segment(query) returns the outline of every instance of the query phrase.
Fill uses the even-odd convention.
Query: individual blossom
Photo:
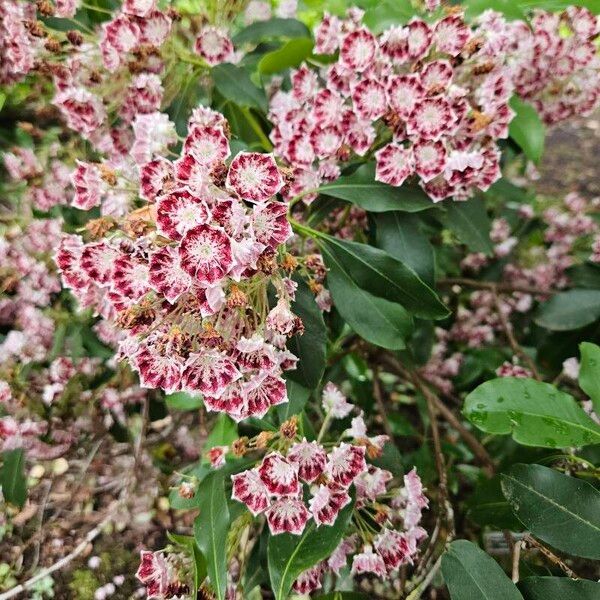
[[[194,46],[195,50],[211,67],[224,62],[232,62],[234,51],[233,45],[227,34],[220,30],[214,27],[204,27],[201,31],[197,38]]]
[[[349,403],[344,395],[334,383],[328,382],[324,387],[322,393],[322,406],[325,412],[334,418],[339,419],[345,418],[350,413],[353,408],[353,405]]]
[[[255,202],[263,201],[275,195],[283,185],[283,178],[275,162],[273,155],[247,152],[241,152],[235,157],[230,166],[227,177],[227,186],[235,191],[241,198]]]

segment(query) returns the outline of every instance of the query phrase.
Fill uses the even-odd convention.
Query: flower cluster
[[[496,51],[485,29],[472,30],[459,14],[454,13],[431,24],[415,18],[406,27],[394,27],[376,37],[361,22],[362,12],[352,8],[344,21],[327,14],[315,32],[315,51],[321,54],[339,53],[338,60],[321,69],[319,74],[304,64],[291,75],[292,87],[289,92],[279,91],[271,98],[270,117],[275,126],[271,136],[277,152],[291,164],[296,176],[288,191],[290,196],[307,193],[304,200],[314,197],[307,192],[318,187],[319,182],[338,178],[342,164],[354,155],[360,157],[376,149],[376,179],[398,187],[414,175],[432,199],[438,201],[450,196],[463,200],[475,189],[486,189],[500,176],[497,140],[508,136],[508,126],[513,114],[507,103],[514,89],[506,65],[506,53]]]
[[[4,291],[0,296],[0,325],[9,330],[0,345],[1,363],[5,364],[17,362],[23,364],[44,359],[52,344],[54,332],[54,322],[43,310],[60,290],[59,278],[52,268],[50,257],[53,250],[58,244],[61,236],[61,221],[54,219],[35,220],[23,228],[15,226],[5,231],[0,241],[0,288]]]
[[[34,67],[36,52],[38,41],[31,32],[35,23],[36,11],[35,6],[31,3],[27,3],[16,0],[0,0],[0,55],[3,59],[0,63],[0,83],[5,84],[18,81]]]
[[[415,470],[404,477],[404,487],[390,487],[394,478],[391,473],[366,461],[381,456],[387,435],[369,437],[362,413],[351,420],[351,426],[342,433],[342,441],[330,446],[320,442],[332,421],[347,418],[355,408],[331,381],[323,388],[322,403],[325,417],[318,441],[308,441],[298,436],[294,422],[283,424],[280,434],[266,437],[271,447],[258,465],[251,469],[232,475],[232,498],[246,505],[253,516],[264,515],[272,536],[284,533],[300,535],[311,518],[317,528],[334,525],[341,511],[353,502],[354,522],[365,524],[349,534],[330,557],[300,575],[293,587],[297,593],[308,593],[321,587],[321,579],[327,569],[337,573],[346,564],[347,556],[355,554],[351,571],[356,574],[370,572],[382,576],[411,561],[425,532],[419,525],[422,509],[428,505]],[[384,498],[391,498],[390,505],[385,504]],[[224,453],[219,449],[219,463]],[[260,442],[255,447],[265,447]]]
[[[284,271],[285,255],[279,249],[291,235],[286,205],[273,199],[285,182],[272,156],[242,151],[227,165],[230,154],[227,124],[221,115],[201,107],[193,113],[180,158],[173,162],[159,155],[155,147],[149,148],[137,174],[125,171],[107,173],[107,165],[80,162],[73,174],[76,206],[89,208],[102,203],[105,194],[115,187],[130,189],[139,183],[139,196],[148,203],[118,219],[105,217],[101,228],[111,236],[86,243],[77,235],[65,236],[55,257],[66,286],[70,287],[84,306],[94,306],[97,312],[129,332],[121,342],[120,352],[138,372],[143,386],[172,392],[180,389],[203,394],[207,409],[226,412],[237,419],[264,415],[271,406],[288,400],[281,371],[294,367],[295,357],[284,348],[287,338],[302,330],[302,324],[290,310],[297,284]],[[278,300],[271,309],[266,295],[271,285]],[[121,192],[132,202],[136,191]],[[157,132],[147,130],[155,141]]]
[[[3,154],[4,165],[10,177],[16,185],[24,181],[28,184],[21,199],[24,205],[45,212],[49,211],[52,207],[69,203],[67,191],[70,187],[70,168],[64,163],[60,144],[55,142],[47,144],[37,153],[30,148],[24,147],[15,147],[10,151]]]
[[[575,116],[589,115],[600,103],[600,60],[598,56],[596,42],[600,28],[599,18],[582,6],[571,6],[561,13],[536,11],[530,25],[516,21],[512,26],[512,44],[515,61],[513,77],[517,92],[521,97],[534,105],[544,121],[550,125]]]
[[[176,553],[166,554],[162,552],[141,551],[141,563],[136,573],[137,579],[145,585],[148,599],[153,598],[162,599],[179,598],[190,592],[189,586],[181,580],[185,580],[185,571],[190,568],[186,557]]]

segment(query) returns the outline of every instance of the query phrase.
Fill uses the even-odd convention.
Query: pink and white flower
[[[287,497],[283,497],[278,500],[266,510],[267,521],[271,534],[275,535],[283,533],[289,533],[295,535],[299,535],[303,532],[307,522],[310,518],[310,514],[302,501]]]
[[[339,419],[345,418],[353,409],[353,405],[348,402],[346,397],[334,383],[328,382],[324,387],[322,393],[322,404],[323,410],[334,418]]]
[[[363,71],[372,64],[375,57],[377,47],[375,38],[365,27],[354,31],[348,34],[343,38],[340,49],[340,60],[341,64],[356,71]]]
[[[201,165],[208,169],[215,163],[226,159],[230,154],[229,142],[223,130],[220,126],[201,125],[194,125],[190,130],[184,142],[183,149],[185,154],[190,154]]]
[[[254,202],[264,201],[275,195],[282,187],[284,182],[273,155],[250,152],[241,152],[232,160],[227,176],[226,186],[237,193],[241,198]]]
[[[327,455],[323,447],[316,441],[309,442],[303,439],[303,441],[295,444],[291,447],[287,455],[287,460],[297,465],[299,478],[308,483],[311,483],[324,472],[327,460]]]
[[[199,283],[212,284],[223,278],[232,266],[233,262],[230,238],[222,230],[203,224],[188,230],[181,242],[179,249],[181,267]]]
[[[329,475],[334,482],[344,487],[348,487],[354,481],[357,476],[366,471],[365,448],[361,446],[353,446],[342,442],[338,447],[334,448],[329,454],[325,472]]]
[[[253,515],[257,515],[266,510],[269,505],[269,494],[256,469],[252,469],[241,473],[232,475],[231,478],[233,484],[232,491],[232,499],[237,500],[245,504]]]
[[[395,186],[401,186],[408,177],[413,173],[414,167],[414,158],[411,148],[406,148],[395,143],[390,143],[376,152],[376,173],[375,180]]]
[[[337,486],[336,484],[329,484],[327,485],[320,485],[309,502],[310,510],[317,527],[324,524],[330,526],[334,524],[340,511],[348,504],[350,503],[351,499],[345,488]]]
[[[258,472],[262,481],[270,493],[275,496],[297,496],[301,489],[298,477],[298,466],[294,463],[289,461],[278,453],[271,453],[264,458],[261,464],[258,468]]]
[[[199,198],[186,189],[179,189],[162,196],[157,199],[157,228],[160,233],[171,240],[181,240],[184,235],[191,229],[199,225],[205,224],[209,219],[209,211],[205,203]]]
[[[195,51],[211,66],[226,62],[232,62],[234,51],[233,43],[227,34],[223,31],[214,27],[204,27],[195,41]]]

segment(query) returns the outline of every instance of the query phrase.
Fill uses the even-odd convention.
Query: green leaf
[[[2,487],[2,493],[6,501],[20,507],[24,505],[27,497],[26,480],[24,470],[25,455],[22,447],[17,449],[7,450],[2,453],[2,467],[0,471],[0,484]]]
[[[201,483],[198,495],[198,505],[201,511],[194,523],[194,537],[206,560],[208,574],[217,599],[224,600],[227,580],[227,550],[226,545],[229,526],[229,513],[227,505],[227,498],[225,494],[223,473],[215,472],[207,476]]]
[[[244,69],[228,63],[223,63],[212,68],[212,75],[215,86],[224,98],[233,102],[240,106],[245,107],[256,108],[266,113],[267,105],[266,97],[263,90],[256,87],[251,80],[249,75]]]
[[[177,392],[165,396],[165,401],[169,409],[174,410],[179,410],[184,411],[195,410],[199,408],[203,405],[203,400],[201,395],[194,395],[184,392]]]
[[[558,390],[552,385],[531,379],[506,377],[488,381],[479,386],[466,397],[463,411],[466,417],[480,429],[488,433],[501,434],[511,434],[514,440],[524,445],[552,448],[561,447],[579,447],[589,444],[600,443],[600,426],[587,416],[572,396]]]
[[[323,256],[329,268],[327,279],[327,285],[332,295],[334,305],[342,317],[358,335],[369,342],[387,349],[394,350],[404,349],[406,345],[405,341],[413,330],[413,320],[411,316],[402,305],[377,297],[358,287],[349,274],[333,255]]]
[[[286,421],[294,415],[300,413],[303,409],[310,396],[311,390],[288,378],[286,382],[288,402],[277,406],[277,413],[280,424]]]
[[[579,374],[579,384],[581,388],[591,399],[596,413],[600,414],[600,346],[587,342],[580,343],[581,363]]]
[[[352,175],[343,175],[336,180],[320,187],[317,191],[323,194],[351,202],[371,212],[401,211],[416,212],[433,208],[433,204],[426,194],[419,188],[407,186],[395,187],[375,181],[375,167],[372,162],[359,167]]]
[[[205,442],[204,447],[209,449],[215,446],[223,446],[228,445],[238,438],[237,423],[226,414],[221,412],[218,416]]]
[[[241,30],[238,34],[233,37],[233,42],[236,47],[247,43],[257,44],[264,41],[272,39],[291,38],[306,38],[310,37],[310,31],[305,24],[295,19],[273,18],[265,21],[258,21]]]
[[[419,276],[425,282],[432,286],[434,279],[434,254],[433,249],[426,235],[421,232],[419,226],[419,219],[414,215],[396,211],[378,214],[374,218],[376,225],[376,234],[377,246],[395,258],[412,268]]]
[[[307,57],[311,55],[313,47],[313,41],[309,38],[299,38],[295,39],[291,39],[280,48],[272,52],[265,54],[258,64],[258,70],[262,75],[269,75],[279,72],[291,67],[296,67],[302,63]]]
[[[588,580],[574,580],[566,577],[534,576],[521,580],[517,585],[521,592],[525,600],[598,600],[600,597],[600,583]]]
[[[490,479],[485,479],[479,482],[473,494],[468,500],[468,517],[477,524],[481,526],[491,525],[499,529],[508,529],[512,531],[517,531],[521,529],[520,523],[514,514],[510,505],[502,493],[500,476],[497,475]]]
[[[521,20],[526,21],[526,16],[523,10],[515,0],[468,0],[464,3],[466,10],[466,15],[468,19],[472,19],[486,10],[490,9],[501,13],[510,20]]]
[[[325,263],[328,268],[337,268],[348,273],[355,285],[375,296],[386,299],[390,302],[401,304],[414,315],[425,318],[445,318],[449,313],[433,290],[421,280],[414,270],[378,248],[365,244],[342,240],[320,233],[317,241],[322,251]]]
[[[510,102],[510,106],[516,113],[509,125],[509,135],[519,146],[523,151],[527,158],[538,163],[544,151],[544,144],[546,132],[545,127],[540,118],[536,110],[531,105],[520,100],[517,96],[513,96]]]
[[[269,537],[267,553],[271,586],[276,600],[282,600],[286,599],[293,583],[300,573],[316,564],[330,555],[336,548],[344,535],[354,507],[353,500],[339,514],[333,526],[322,526],[317,529],[313,520],[309,521],[303,533],[299,536],[285,533]]]
[[[542,327],[555,331],[567,331],[581,328],[594,322],[600,317],[600,290],[576,289],[556,294],[549,300],[541,304],[535,316],[535,322]]]
[[[389,27],[407,23],[415,15],[415,10],[409,0],[385,0],[375,3],[374,7],[367,10],[362,21],[375,33],[380,33]]]
[[[517,464],[512,466],[507,473],[502,475],[502,490],[520,521],[538,538],[559,550],[578,556],[593,559],[600,559],[600,492],[583,480],[568,476],[543,466],[534,464]]]
[[[495,560],[474,544],[465,540],[458,540],[451,543],[442,559],[441,569],[452,600],[523,600],[522,596],[515,585],[507,576]]]
[[[445,201],[442,205],[446,210],[438,215],[444,226],[449,229],[473,252],[481,252],[490,256],[493,252],[493,246],[490,238],[491,222],[487,214],[485,204],[479,197],[463,202]]]
[[[304,333],[293,336],[288,343],[288,347],[299,359],[297,369],[288,373],[288,378],[310,389],[317,387],[325,370],[327,333],[322,313],[316,303],[314,296],[306,284],[302,281],[298,281],[295,301],[292,305],[292,311],[302,320],[304,327]]]

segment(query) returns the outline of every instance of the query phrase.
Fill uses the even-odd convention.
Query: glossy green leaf
[[[365,13],[363,21],[373,33],[380,33],[392,26],[396,26],[407,23],[415,14],[415,10],[409,0],[384,0],[376,2],[374,7],[368,9]]]
[[[215,446],[226,446],[238,438],[237,423],[226,414],[221,412],[217,417],[205,442],[204,447],[209,449]]]
[[[352,279],[350,274],[336,259],[334,255],[324,254],[324,258],[329,268],[327,279],[327,286],[331,293],[335,307],[342,317],[359,336],[371,343],[384,348],[394,350],[404,349],[406,345],[405,341],[413,330],[413,320],[411,316],[402,305],[377,297],[358,287]]]
[[[401,304],[414,315],[425,318],[444,318],[449,312],[432,289],[418,277],[414,270],[383,251],[368,245],[338,239],[321,233],[317,239],[324,256],[324,260],[328,268],[337,268],[348,273],[356,286],[375,296],[386,299],[390,302]]]
[[[525,600],[598,600],[600,597],[600,583],[588,580],[574,580],[567,577],[533,576],[521,580],[517,585]]]
[[[305,24],[295,19],[273,18],[265,21],[258,21],[246,27],[233,37],[233,41],[236,47],[248,43],[252,43],[257,44],[263,41],[272,39],[291,38],[305,38],[310,37],[310,31]]]
[[[295,301],[292,305],[293,312],[301,319],[304,326],[304,332],[293,336],[288,343],[288,347],[299,359],[297,369],[289,372],[288,377],[307,388],[314,389],[319,383],[324,372],[326,361],[326,351],[327,333],[322,313],[317,305],[313,294],[304,282],[299,281]]]
[[[555,331],[567,331],[581,328],[594,322],[600,318],[600,290],[576,289],[556,294],[549,300],[541,304],[535,316],[535,322],[542,327]]]
[[[512,466],[508,472],[502,475],[502,490],[520,521],[530,530],[533,535],[557,549],[574,555],[592,559],[600,559],[600,492],[588,483],[580,479],[568,476],[546,467],[534,464],[517,464]]]
[[[540,117],[535,109],[529,104],[514,96],[510,102],[510,106],[516,113],[509,126],[509,135],[519,146],[523,151],[527,158],[537,163],[540,160],[544,150],[544,144],[546,132]]]
[[[316,564],[330,555],[340,543],[352,514],[354,502],[350,502],[339,514],[333,526],[324,526],[317,528],[313,520],[309,521],[302,535],[282,534],[269,537],[267,553],[271,586],[276,600],[282,600],[286,599],[293,583],[300,573]]]
[[[2,452],[2,466],[0,470],[0,484],[2,487],[2,494],[6,501],[17,506],[22,507],[25,503],[27,497],[26,480],[24,470],[25,456],[23,448],[17,448]]]
[[[375,214],[377,246],[413,269],[426,284],[432,285],[434,280],[434,264],[435,260],[433,249],[426,235],[421,232],[419,218],[415,215],[397,211]]]
[[[522,596],[516,586],[508,577],[496,561],[474,544],[465,540],[458,540],[451,543],[442,558],[441,570],[452,600],[523,600]]]
[[[468,517],[480,526],[484,526],[489,525],[499,529],[507,529],[513,531],[517,531],[522,529],[521,524],[515,516],[510,505],[502,493],[500,476],[497,475],[490,479],[484,479],[478,482],[474,492],[467,502],[468,510]]]
[[[446,201],[442,205],[446,210],[438,215],[445,227],[449,229],[472,251],[491,255],[493,251],[493,246],[490,238],[491,222],[487,214],[485,202],[478,198],[474,198],[464,202]]]
[[[596,413],[600,414],[600,346],[587,342],[580,343],[581,364],[579,374],[579,384],[581,388],[591,399]]]
[[[286,385],[288,398],[288,402],[277,406],[277,415],[281,424],[293,416],[301,412],[303,409],[310,396],[311,390],[288,378],[286,381]]]
[[[227,63],[223,63],[212,68],[212,75],[215,86],[224,98],[233,102],[240,106],[255,108],[266,112],[267,108],[267,103],[265,94],[263,90],[255,86],[246,70],[237,66]]]
[[[208,574],[217,600],[224,600],[227,580],[227,557],[226,546],[230,520],[224,486],[224,478],[221,472],[210,473],[203,481],[198,492],[198,505],[201,511],[194,523],[194,537],[206,560]]]
[[[471,19],[489,9],[502,13],[508,20],[526,20],[526,16],[523,10],[519,5],[518,1],[512,0],[466,0],[464,3],[467,17]]]
[[[360,167],[352,175],[343,175],[336,180],[319,187],[317,192],[351,202],[371,212],[401,211],[416,212],[433,208],[433,204],[426,194],[420,188],[407,186],[396,187],[375,181],[375,167],[371,162]]]
[[[480,385],[466,397],[463,412],[472,423],[485,432],[497,434],[512,434],[514,440],[524,445],[553,448],[578,447],[590,444],[600,443],[600,427],[580,407],[573,397],[558,390],[552,385],[526,378],[505,377],[488,381]]]
[[[195,410],[203,405],[202,395],[193,395],[186,392],[177,392],[165,396],[165,401],[168,407],[173,410],[179,410],[184,411]]]
[[[265,54],[258,64],[258,69],[261,74],[268,75],[280,72],[288,68],[299,66],[307,57],[311,55],[314,43],[311,38],[299,38],[295,39],[291,39],[280,48],[272,52]]]

